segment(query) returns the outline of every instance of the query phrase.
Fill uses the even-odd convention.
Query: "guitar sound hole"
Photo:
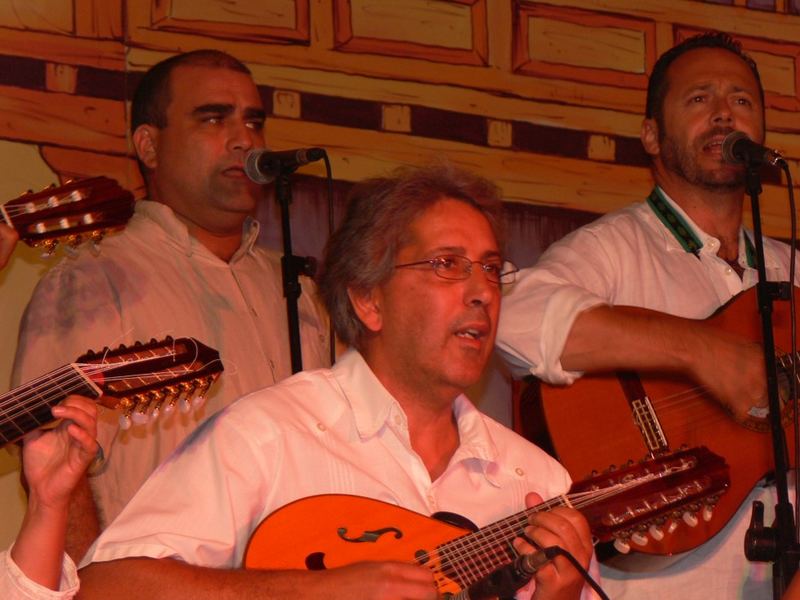
[[[306,558],[305,563],[308,570],[318,571],[327,569],[324,563],[325,555],[323,552],[314,552],[316,553],[309,554]]]

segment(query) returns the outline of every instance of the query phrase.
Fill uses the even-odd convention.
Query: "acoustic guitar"
[[[244,567],[254,569],[295,569],[322,570],[365,561],[389,560],[413,563],[431,569],[442,596],[457,595],[517,558],[510,542],[522,534],[531,514],[566,505],[576,508],[587,518],[594,536],[603,542],[661,526],[667,527],[687,511],[699,510],[717,501],[728,485],[728,472],[724,460],[702,447],[674,453],[591,478],[573,485],[568,495],[557,497],[477,530],[467,520],[446,512],[429,517],[378,500],[349,495],[332,494],[308,497],[285,505],[268,516],[252,534],[245,554]]]
[[[641,538],[630,546],[640,553],[663,555],[686,551],[708,540],[728,522],[757,482],[774,468],[771,437],[766,419],[754,417],[739,423],[705,392],[690,381],[677,375],[640,375],[629,371],[597,376],[585,376],[566,388],[541,384],[542,407],[547,428],[556,456],[576,480],[596,470],[680,448],[702,445],[724,458],[730,466],[730,489],[720,500],[709,520],[696,527],[683,528],[661,540]],[[748,340],[761,342],[761,331],[755,288],[738,296],[706,321],[723,331],[736,334]],[[789,302],[775,302],[774,307],[774,335],[778,357],[779,385],[786,392],[791,375]],[[787,436],[793,436],[792,411],[783,404],[782,419]],[[709,361],[708,368],[713,368],[713,357],[697,357]],[[790,461],[794,464],[794,450],[789,443]]]
[[[29,432],[55,422],[50,409],[71,394],[77,394],[92,398],[108,408],[121,410],[120,422],[124,429],[135,423],[141,424],[173,410],[176,406],[185,412],[198,405],[202,397],[223,370],[218,352],[190,338],[167,339],[123,346],[113,350],[106,348],[99,352],[90,352],[80,357],[76,362],[56,369],[45,375],[0,395],[0,444],[14,442]]]
[[[0,220],[18,231],[21,240],[33,247],[43,247],[48,254],[52,253],[59,242],[75,247],[86,241],[99,242],[106,233],[124,227],[134,212],[134,198],[131,192],[120,187],[116,181],[107,177],[100,176],[76,181],[70,181],[58,187],[53,186],[39,192],[29,192],[0,206]]]

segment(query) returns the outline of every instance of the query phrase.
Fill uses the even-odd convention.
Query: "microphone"
[[[539,569],[550,561],[555,555],[549,556],[545,550],[528,554],[524,554],[517,557],[514,562],[508,564],[458,593],[449,597],[452,600],[484,600],[496,597],[513,597],[518,589],[526,585]]]
[[[293,172],[300,166],[322,159],[326,152],[320,148],[305,148],[282,151],[271,151],[267,149],[261,148],[250,150],[245,159],[244,170],[246,175],[254,182],[260,184],[267,184],[273,181],[276,176]]]
[[[722,143],[722,157],[725,162],[736,164],[745,164],[749,166],[758,166],[762,164],[767,163],[774,166],[783,159],[782,155],[775,150],[764,146],[750,139],[744,132],[738,131],[733,131],[726,136]]]

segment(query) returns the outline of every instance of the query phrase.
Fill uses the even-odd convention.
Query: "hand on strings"
[[[72,395],[52,409],[53,416],[62,420],[54,429],[34,431],[24,438],[22,457],[24,477],[30,489],[31,498],[43,506],[52,507],[63,507],[67,505],[72,491],[97,454],[98,446],[96,441],[97,429],[97,408],[94,402],[84,397]]]
[[[529,517],[529,524],[525,530],[526,537],[536,544],[534,546],[521,538],[514,539],[514,546],[518,553],[525,554],[537,551],[535,546],[541,548],[558,546],[570,553],[587,569],[593,554],[593,548],[589,526],[582,514],[575,509],[564,507],[559,507],[551,510],[535,513]],[[533,577],[536,585],[533,598],[537,600],[559,600],[576,599],[580,597],[584,584],[584,578],[565,557],[558,556],[540,568]],[[532,493],[526,497],[526,505],[530,507],[540,504],[543,500],[538,494]]]

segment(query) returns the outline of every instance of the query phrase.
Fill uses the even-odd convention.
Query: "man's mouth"
[[[456,336],[458,337],[475,340],[479,340],[483,338],[485,334],[481,332],[474,328],[466,328],[456,332]]]

